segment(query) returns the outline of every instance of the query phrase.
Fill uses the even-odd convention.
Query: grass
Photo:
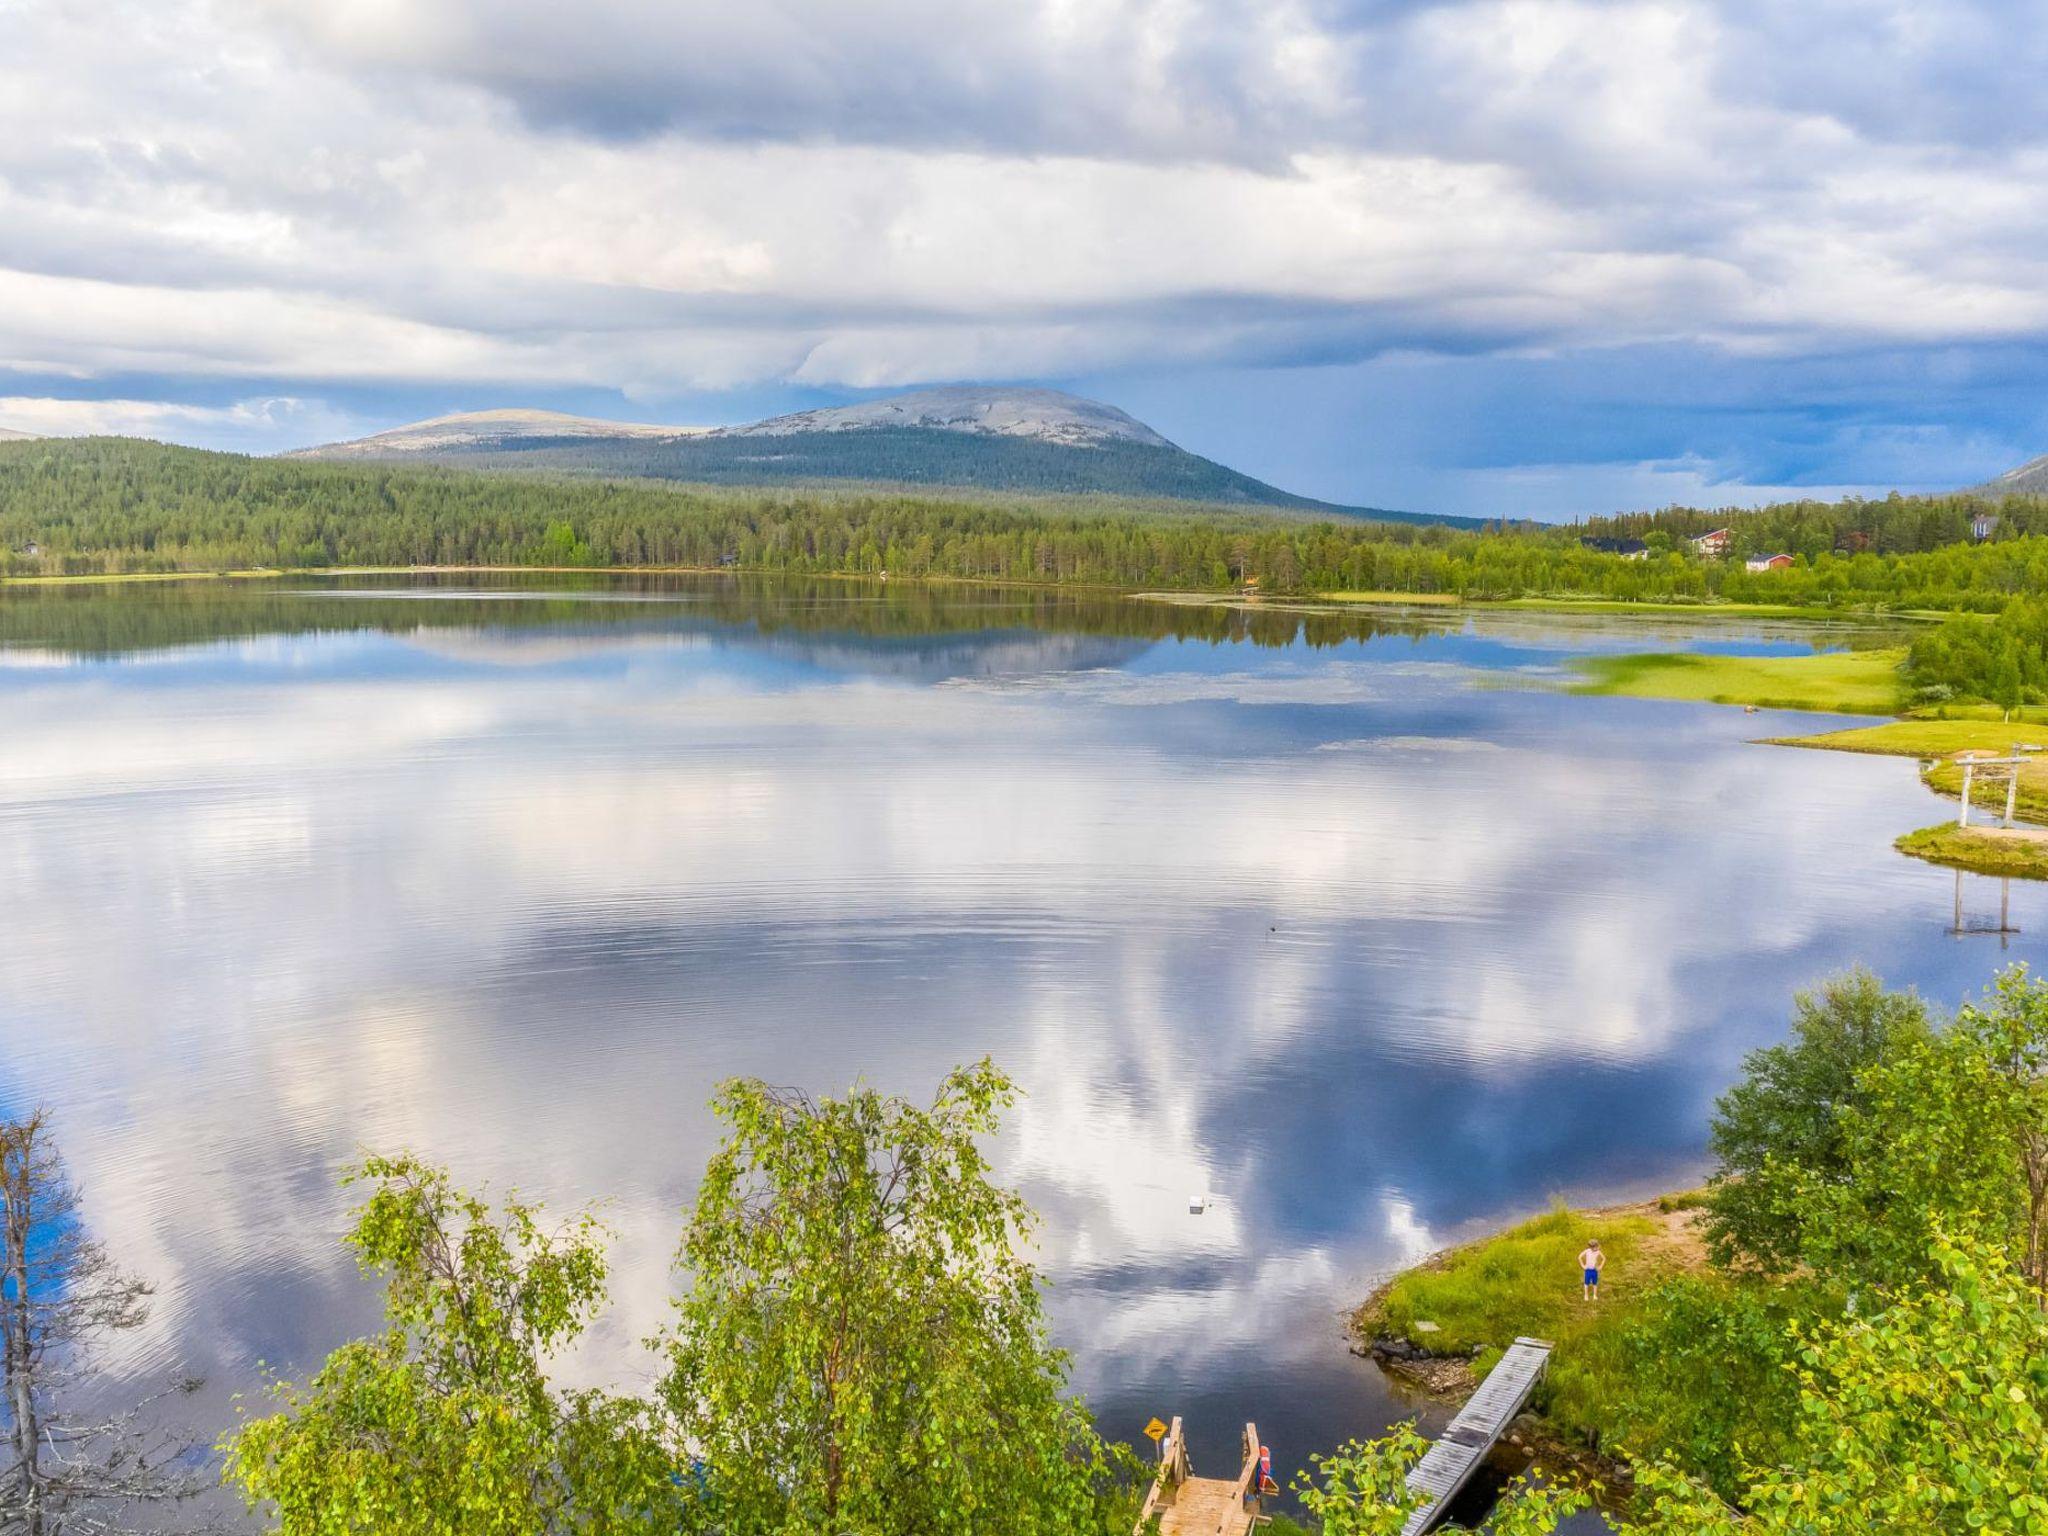
[[[1410,606],[1458,606],[1464,601],[1456,594],[1433,592],[1361,591],[1330,591],[1311,595],[1317,600],[1356,604]]]
[[[1951,821],[1910,833],[1896,840],[1895,847],[1901,852],[1935,863],[1988,875],[2048,880],[2048,841],[2001,837],[1976,829],[1960,828]]]
[[[1583,694],[1655,698],[1848,713],[1891,714],[1901,705],[1898,669],[1905,652],[1894,648],[1785,657],[1764,657],[1655,653],[1583,658],[1574,664],[1586,680],[1572,691]]]
[[[1556,597],[1529,597],[1486,601],[1478,607],[1552,611],[1572,613],[1639,614],[1817,620],[1836,619],[1853,615],[1844,610],[1784,604],[1693,601],[1665,601]]]
[[[272,579],[288,573],[272,569],[239,569],[226,571],[199,571],[96,573],[72,575],[42,574],[30,576],[0,576],[0,586],[70,586],[142,584],[183,581]]]
[[[1964,750],[2007,752],[2016,744],[2037,741],[2048,745],[2048,726],[1980,720],[1910,718],[1868,727],[1773,739],[1772,744],[1924,758],[1945,757]]]
[[[1587,1212],[1558,1208],[1487,1239],[1446,1252],[1399,1276],[1361,1307],[1351,1322],[1360,1337],[1400,1337],[1440,1353],[1474,1353],[1474,1369],[1483,1374],[1517,1336],[1546,1338],[1556,1346],[1538,1405],[1554,1426],[1583,1440],[1596,1441],[1603,1422],[1602,1404],[1614,1399],[1624,1366],[1618,1341],[1624,1328],[1641,1310],[1645,1296],[1665,1278],[1702,1267],[1705,1253],[1692,1228],[1695,1196],[1680,1195],[1647,1205]],[[1596,1236],[1608,1257],[1600,1301],[1582,1301],[1577,1254]]]
[[[83,586],[226,580],[249,581],[287,578],[329,578],[392,575],[535,574],[634,575],[719,574],[715,568],[681,565],[593,566],[554,566],[515,564],[371,565],[150,572],[55,574],[0,576],[0,586]],[[818,573],[835,577],[848,573]]]

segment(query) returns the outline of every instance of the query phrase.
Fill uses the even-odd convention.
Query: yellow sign
[[[1168,1426],[1155,1417],[1146,1426],[1144,1432],[1148,1437],[1157,1442],[1167,1433]]]

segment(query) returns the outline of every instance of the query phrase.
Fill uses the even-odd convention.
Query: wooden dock
[[[1196,1477],[1186,1450],[1182,1420],[1176,1416],[1160,1445],[1160,1469],[1138,1517],[1133,1536],[1145,1536],[1149,1522],[1157,1517],[1160,1536],[1248,1536],[1260,1522],[1262,1501],[1259,1494],[1260,1446],[1255,1425],[1246,1423],[1243,1434],[1243,1465],[1235,1481]]]
[[[1529,1400],[1546,1367],[1552,1346],[1546,1341],[1523,1337],[1510,1346],[1441,1436],[1431,1446],[1407,1477],[1409,1490],[1425,1494],[1425,1500],[1404,1525],[1402,1536],[1420,1536],[1442,1519],[1447,1508]]]

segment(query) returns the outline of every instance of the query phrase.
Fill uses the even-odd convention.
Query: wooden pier
[[[1133,1536],[1145,1536],[1150,1520],[1157,1518],[1160,1536],[1249,1536],[1261,1518],[1260,1476],[1260,1445],[1255,1425],[1246,1423],[1243,1433],[1243,1465],[1235,1481],[1196,1477],[1186,1450],[1182,1420],[1176,1415],[1160,1444],[1160,1469],[1139,1514]]]
[[[1546,1367],[1552,1347],[1547,1341],[1523,1337],[1510,1346],[1441,1436],[1431,1446],[1406,1479],[1410,1490],[1426,1497],[1404,1526],[1402,1536],[1421,1536],[1441,1519],[1454,1496],[1462,1489],[1513,1420],[1527,1404]]]

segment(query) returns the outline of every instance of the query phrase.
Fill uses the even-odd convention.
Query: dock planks
[[[1453,1497],[1464,1486],[1516,1416],[1526,1406],[1548,1362],[1552,1346],[1544,1340],[1518,1337],[1407,1477],[1410,1490],[1425,1494],[1425,1503],[1413,1513],[1403,1529],[1403,1536],[1420,1536],[1440,1520]]]
[[[1182,1420],[1176,1416],[1160,1446],[1160,1470],[1139,1514],[1134,1536],[1144,1536],[1149,1522],[1156,1517],[1160,1536],[1250,1536],[1259,1521],[1261,1506],[1257,1485],[1260,1473],[1260,1445],[1255,1424],[1246,1423],[1242,1434],[1243,1465],[1235,1481],[1195,1477],[1187,1454]]]

